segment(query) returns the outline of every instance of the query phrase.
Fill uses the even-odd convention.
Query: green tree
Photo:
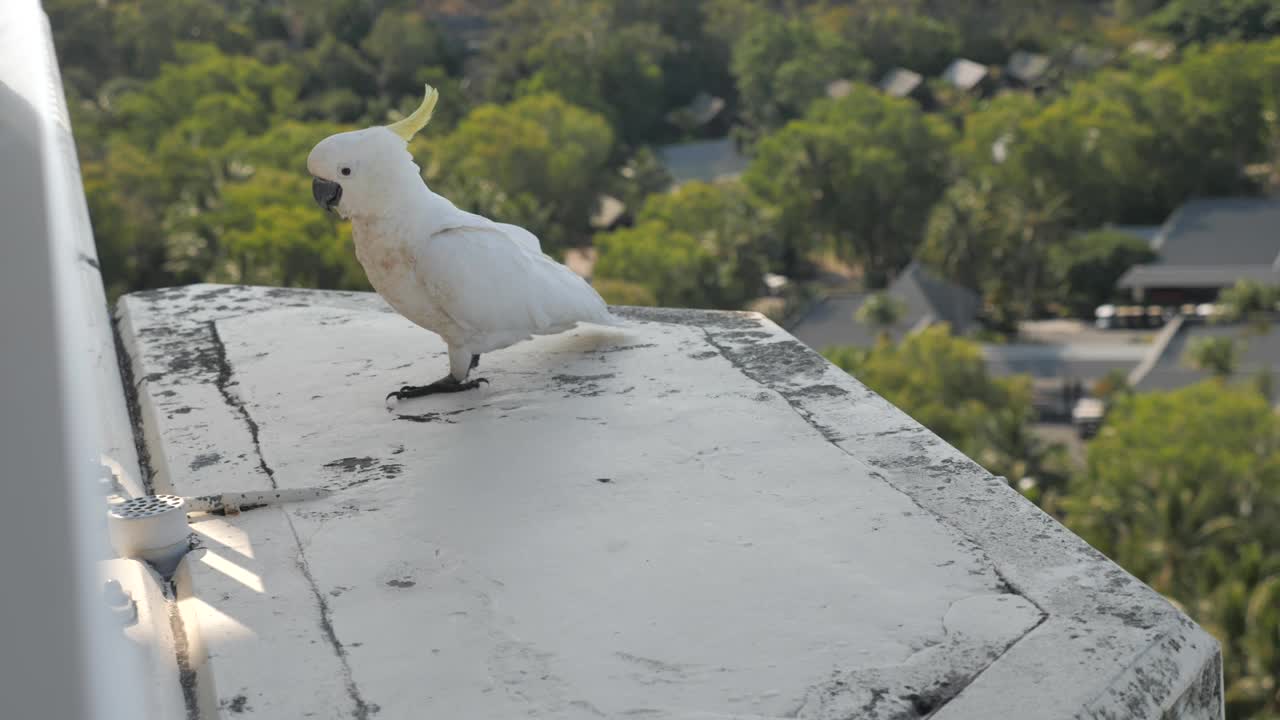
[[[979,175],[975,177],[962,177],[946,190],[931,212],[925,230],[924,239],[917,256],[945,277],[963,286],[976,289],[983,288],[996,269],[993,248],[1002,241],[1006,231],[1006,222],[1000,210],[1001,203],[994,185],[989,177]]]
[[[626,15],[627,4],[596,0],[514,0],[502,11],[492,48],[493,62],[490,71],[490,95],[497,98],[553,93],[574,104],[605,116],[623,144],[635,145],[659,135],[664,114],[664,63],[676,47],[658,23]]]
[[[854,3],[827,8],[818,15],[818,27],[827,28],[844,38],[869,61],[877,78],[892,67],[903,66],[927,76],[937,75],[961,53],[961,36],[957,26],[928,13],[922,0],[860,0]]]
[[[458,70],[460,65],[457,49],[450,46],[443,32],[418,11],[382,11],[366,37],[360,42],[360,47],[376,68],[376,75],[379,91],[396,96],[407,94],[420,95],[424,80],[423,71],[435,67]]]
[[[1273,0],[1172,0],[1147,20],[1148,25],[1175,38],[1180,44],[1203,43],[1215,40],[1249,40],[1272,37],[1280,32],[1280,4]]]
[[[607,121],[598,115],[568,103],[554,95],[534,95],[521,98],[504,106],[482,105],[469,114],[450,135],[430,144],[429,180],[433,188],[464,208],[502,221],[523,225],[540,237],[547,249],[585,244],[589,218],[605,178],[614,138]]]
[[[1144,240],[1124,233],[1108,230],[1101,230],[1071,236],[1065,243],[1052,246],[1049,251],[1050,273],[1058,285],[1054,294],[1056,300],[1077,317],[1091,318],[1096,307],[1110,300],[1114,295],[1117,281],[1133,265],[1154,261],[1156,255]]]
[[[979,175],[979,181],[961,179],[945,193],[930,215],[920,256],[927,263],[960,282],[982,291],[995,323],[1008,331],[1015,331],[1018,321],[1032,317],[1051,299],[1053,288],[1049,259],[1051,251],[1065,242],[1071,211],[1062,192],[1050,188],[1037,178],[1021,186],[1001,186]]]
[[[904,313],[904,308],[901,303],[888,294],[881,292],[869,296],[859,307],[855,313],[855,321],[876,328],[880,333],[881,338],[888,338],[888,329],[900,321]]]
[[[780,18],[772,14],[756,15],[752,24],[735,42],[732,49],[731,68],[739,91],[740,114],[747,124],[758,132],[775,129],[792,119],[800,117],[815,100],[825,97],[827,85],[832,81],[845,78],[864,79],[869,68],[855,50],[836,33],[818,30],[807,18]]]
[[[638,214],[636,227],[596,236],[600,257],[595,271],[602,277],[632,282],[647,288],[660,303],[706,307],[737,308],[760,293],[763,274],[770,262],[768,238],[761,231],[750,196],[741,185],[734,183],[710,184],[691,181],[668,193],[651,195]],[[659,258],[666,248],[671,257]]]
[[[778,230],[790,249],[785,272],[793,275],[801,253],[813,247],[815,240],[823,247],[834,249],[842,258],[862,264],[871,287],[883,286],[892,272],[906,264],[920,240],[928,212],[944,188],[950,131],[939,119],[924,114],[913,102],[888,97],[866,86],[857,86],[846,98],[817,102],[802,120],[796,120],[762,140],[743,180],[776,214]]]
[[[660,221],[648,220],[627,228],[596,236],[595,244],[600,254],[594,272],[599,281],[620,281],[647,289],[658,305],[684,307],[713,307],[713,301],[707,280],[713,275],[714,259],[708,249],[692,234],[672,229]]]
[[[308,198],[309,181],[297,172],[263,168],[246,181],[228,185],[221,194],[221,207],[213,214],[220,225],[221,262],[215,263],[205,277],[209,280],[238,284],[365,289],[369,286],[350,248],[350,225],[338,222],[317,210]]]
[[[151,79],[120,92],[106,108],[79,109],[78,118],[91,117],[95,129],[79,136],[86,191],[104,272],[111,293],[183,282],[216,280],[350,288],[368,287],[359,273],[345,233],[310,204],[305,171],[305,155],[318,140],[343,128],[335,124],[293,121],[301,75],[289,66],[266,65],[251,57],[227,55],[211,45],[178,45],[175,62],[166,65]]]
[[[1224,379],[1231,377],[1238,369],[1240,349],[1238,343],[1234,338],[1222,337],[1201,338],[1193,342],[1187,350],[1183,359],[1185,363],[1194,368],[1212,374],[1215,378]]]
[[[1280,287],[1267,285],[1253,281],[1241,279],[1233,286],[1222,291],[1219,298],[1221,313],[1217,318],[1225,322],[1247,322],[1255,332],[1264,333],[1268,330],[1280,303]]]
[[[1279,711],[1280,652],[1274,640],[1280,632],[1280,453],[1280,423],[1266,401],[1254,392],[1205,383],[1174,392],[1142,394],[1116,399],[1105,426],[1088,448],[1087,471],[1072,480],[1064,504],[1067,524],[1119,564],[1183,606],[1223,644],[1228,717],[1274,717]]]
[[[609,305],[640,306],[655,306],[659,304],[656,296],[649,288],[636,283],[608,278],[596,278],[593,283],[594,287]]]

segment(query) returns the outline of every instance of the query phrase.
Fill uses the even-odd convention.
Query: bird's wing
[[[539,239],[533,233],[522,227],[515,225],[495,222],[494,225],[509,237],[528,250],[532,252],[541,254],[542,252]]]
[[[550,334],[568,329],[578,322],[617,324],[597,292],[580,277],[564,266],[496,228],[462,227],[442,231],[433,235],[415,250],[418,275],[445,312],[464,332],[469,351],[480,353],[504,347],[537,334]]]

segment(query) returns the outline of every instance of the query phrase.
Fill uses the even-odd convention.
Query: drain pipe
[[[141,496],[111,505],[108,510],[108,529],[112,547],[120,557],[142,560],[152,565],[161,576],[169,578],[191,546],[187,514],[196,512],[236,514],[243,510],[272,505],[318,499],[331,495],[333,491],[323,488],[302,488],[254,492],[229,493],[190,497],[163,494]]]

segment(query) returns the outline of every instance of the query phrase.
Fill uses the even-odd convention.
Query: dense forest
[[[787,302],[803,305],[815,279],[834,267],[863,288],[881,288],[914,258],[983,295],[989,327],[1009,333],[1023,318],[1089,314],[1128,266],[1150,257],[1145,244],[1106,226],[1157,223],[1193,195],[1266,194],[1280,181],[1280,0],[46,0],[69,101],[102,269],[111,293],[201,281],[366,289],[347,227],[312,204],[304,157],[317,140],[339,130],[392,122],[417,105],[425,82],[442,90],[435,121],[410,147],[432,188],[467,209],[533,229],[553,255],[592,245],[595,285],[614,303],[741,308],[766,295],[766,272],[788,277]],[[1022,380],[988,378],[978,347],[939,328],[868,350],[833,350],[829,357],[994,471],[1016,480],[1023,491],[1197,618],[1223,642],[1230,717],[1280,718],[1280,425],[1264,390],[1214,381],[1179,392],[1135,395],[1114,387],[1114,409],[1082,468],[1072,468],[1029,431],[1030,390]],[[669,144],[730,136],[748,164],[736,181],[673,183],[658,150]],[[920,90],[902,98],[878,88],[895,67],[922,75]],[[957,57],[988,69],[981,81],[963,88],[942,76]],[[604,195],[621,200],[627,212],[619,224],[592,224]],[[1008,71],[1019,50],[1050,60],[1035,78]]]

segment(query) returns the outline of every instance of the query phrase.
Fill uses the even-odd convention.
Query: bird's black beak
[[[325,210],[331,211],[335,209],[341,198],[342,194],[342,186],[336,182],[319,178],[313,178],[313,196],[318,205]]]

